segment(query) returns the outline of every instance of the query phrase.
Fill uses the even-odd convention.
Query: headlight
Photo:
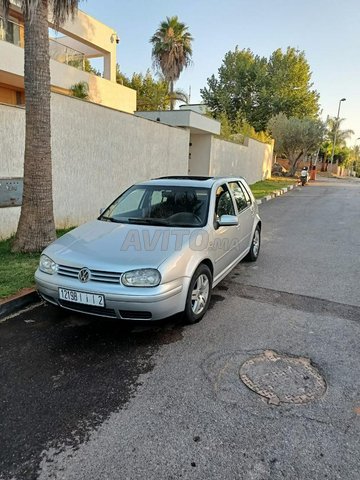
[[[43,254],[42,256],[41,254],[39,265],[39,269],[43,272],[51,275],[57,272],[58,266],[52,259],[47,256]]]
[[[141,269],[137,270],[134,270],[126,272],[122,275],[121,280],[124,286],[142,287],[153,287],[159,285],[161,280],[161,276],[158,270],[154,269]]]

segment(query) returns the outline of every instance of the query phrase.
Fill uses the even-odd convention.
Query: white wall
[[[23,177],[23,172],[22,161],[24,154],[24,143],[23,139],[24,133],[24,109],[0,104],[0,178],[13,177]],[[9,208],[0,208],[0,238],[6,238],[15,231],[20,214],[20,207],[11,207]]]
[[[266,179],[271,177],[271,171],[273,150],[273,146],[268,144],[251,139],[246,139],[245,145],[242,145],[218,139],[219,138],[212,138],[211,155],[210,168],[209,175],[218,176],[224,176],[231,175],[244,177],[249,184]]]
[[[188,155],[189,131],[167,126],[63,95],[52,94],[52,141],[54,212],[57,228],[80,224],[97,216],[100,208],[107,206],[120,192],[135,182],[164,175],[186,175],[188,170]],[[24,129],[25,109],[0,104],[0,177],[23,176]],[[0,238],[6,238],[16,230],[20,207],[0,208]]]

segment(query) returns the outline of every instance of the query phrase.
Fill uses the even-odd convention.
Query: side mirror
[[[100,213],[99,211],[100,215],[102,215],[105,210],[105,208],[100,208]]]
[[[236,215],[222,215],[218,221],[218,225],[221,226],[237,226],[238,224],[238,219]]]

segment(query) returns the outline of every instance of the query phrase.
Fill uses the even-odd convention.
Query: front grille
[[[79,312],[84,313],[89,313],[111,318],[117,318],[116,315],[115,310],[109,308],[105,308],[96,306],[81,304],[64,300],[59,300],[59,304],[63,307]]]
[[[98,270],[90,270],[90,281],[105,283],[119,284],[122,272],[113,272]],[[58,270],[57,272],[59,275],[74,278],[78,278],[79,272],[84,267],[74,267],[63,265],[58,265]]]
[[[148,320],[152,318],[152,316],[151,312],[143,311],[129,311],[121,310],[119,311],[121,318],[126,319],[137,319],[139,320],[144,319]]]

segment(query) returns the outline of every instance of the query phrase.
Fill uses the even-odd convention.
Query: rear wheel
[[[212,283],[212,275],[208,266],[202,263],[195,272],[190,283],[184,314],[185,323],[194,324],[201,320],[208,308],[210,302]]]
[[[254,233],[251,245],[249,252],[245,258],[249,261],[253,261],[252,262],[256,261],[259,255],[261,242],[261,231],[259,225],[257,225],[257,226]]]

